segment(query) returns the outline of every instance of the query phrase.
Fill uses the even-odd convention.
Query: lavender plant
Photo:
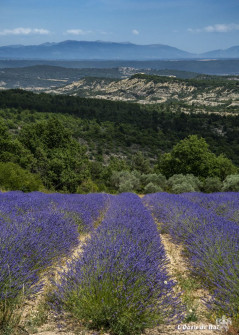
[[[25,298],[41,289],[41,284],[39,284],[39,274],[44,271],[57,260],[63,256],[67,256],[71,252],[72,248],[78,245],[79,229],[79,221],[81,224],[81,230],[87,232],[92,226],[95,219],[99,216],[101,211],[106,204],[107,195],[94,195],[84,196],[76,195],[44,194],[37,192],[26,194],[19,192],[10,192],[6,193],[0,193],[0,304],[0,329],[8,327],[10,321],[9,316],[18,303],[19,297],[24,293]]]
[[[69,311],[78,319],[83,321],[88,327],[99,329],[103,328],[111,331],[115,334],[136,334],[141,332],[144,328],[171,321],[181,317],[182,311],[178,298],[173,296],[172,288],[174,284],[167,274],[165,266],[167,262],[164,250],[156,227],[150,214],[136,195],[130,194],[110,197],[110,207],[102,223],[93,233],[89,241],[83,248],[83,255],[70,264],[66,272],[62,275],[61,283],[57,285],[53,300],[55,308]]]
[[[202,278],[207,288],[209,288],[212,294],[212,298],[208,305],[212,309],[217,310],[219,314],[223,313],[236,319],[238,318],[239,304],[239,241],[238,208],[238,193],[200,194],[200,193],[176,195],[157,193],[159,194],[148,195],[143,198],[144,203],[149,207],[153,214],[162,225],[163,229],[170,234],[173,240],[177,243],[183,243],[186,251],[192,273]]]
[[[191,194],[193,193],[187,193],[182,195],[182,196],[204,208],[211,211],[216,214],[225,218],[225,219],[239,223],[239,192],[227,192],[225,193],[215,193],[211,194],[197,193]]]

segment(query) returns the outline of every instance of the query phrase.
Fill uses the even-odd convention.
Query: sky
[[[49,42],[58,42],[66,40],[91,41],[97,40],[119,42],[131,42],[137,44],[164,44],[176,47],[189,52],[199,53],[217,49],[225,49],[239,44],[239,0],[89,0],[85,1],[81,0],[0,0],[0,46],[20,44],[31,45]]]

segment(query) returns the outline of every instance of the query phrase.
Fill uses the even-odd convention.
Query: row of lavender
[[[98,218],[101,212],[106,207],[108,196],[101,194],[79,195],[45,194],[39,192],[35,192],[27,194],[20,192],[9,192],[7,193],[0,193],[0,297],[0,303],[6,303],[6,299],[14,299],[24,290],[24,294],[27,295],[36,290],[40,289],[40,286],[34,286],[39,280],[39,274],[54,262],[58,257],[65,256],[79,243],[79,232],[92,230],[94,221]]]
[[[184,244],[191,269],[194,274],[201,277],[206,286],[212,292],[212,299],[208,304],[211,309],[216,310],[218,314],[226,314],[232,317],[238,322],[239,316],[239,193],[228,193],[208,194],[194,193],[178,195],[163,193],[157,193],[145,196],[143,201],[148,207],[157,221],[161,223],[162,231],[169,233],[175,242]]]
[[[69,311],[80,320],[84,320],[87,325],[93,328],[110,330],[115,334],[136,334],[146,327],[151,327],[157,324],[182,318],[182,308],[177,297],[173,294],[174,283],[168,276],[165,266],[167,262],[164,249],[154,221],[148,210],[143,205],[139,197],[133,194],[126,193],[118,196],[111,196],[109,209],[100,226],[93,232],[91,237],[83,247],[83,254],[72,263],[62,276],[60,284],[55,283],[56,287],[52,300],[54,307]]]

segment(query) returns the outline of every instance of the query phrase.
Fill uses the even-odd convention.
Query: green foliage
[[[84,325],[91,329],[104,330],[110,330],[110,333],[121,335],[133,334],[131,335],[141,334],[146,327],[151,327],[155,324],[155,320],[161,319],[160,315],[154,315],[157,313],[150,311],[149,313],[147,310],[143,313],[138,312],[137,304],[142,298],[142,279],[140,276],[132,289],[128,284],[127,288],[131,293],[130,305],[126,297],[124,289],[124,283],[121,277],[116,284],[109,278],[103,281],[99,281],[97,277],[93,276],[89,279],[86,285],[81,287],[70,293],[64,303],[66,309],[70,311],[77,320],[84,320]]]
[[[121,159],[113,156],[111,158],[110,156],[110,161],[108,167],[111,171],[116,171],[129,170],[129,167],[125,159]]]
[[[221,192],[223,183],[221,181],[218,177],[209,177],[205,179],[203,183],[203,191],[207,193],[217,192]]]
[[[157,181],[157,177],[149,177],[145,179],[144,175],[148,175],[161,173],[168,178],[176,174],[193,174],[203,180],[208,177],[218,177],[223,180],[229,175],[236,175],[239,171],[232,162],[222,154],[226,153],[234,162],[239,163],[238,153],[239,139],[237,132],[239,125],[239,116],[224,116],[210,114],[194,114],[192,109],[192,114],[176,113],[171,112],[185,107],[181,101],[172,101],[165,104],[145,106],[141,106],[137,104],[90,99],[85,99],[67,96],[53,96],[46,94],[36,94],[19,90],[0,91],[0,104],[4,109],[0,110],[1,121],[0,126],[0,161],[16,163],[25,169],[40,176],[47,189],[68,192],[76,192],[78,186],[88,179],[92,181],[98,186],[99,191],[114,192],[119,190],[119,186],[115,187],[111,182],[112,171],[138,171],[142,176],[134,176],[140,179],[137,188],[128,178],[121,186],[121,190],[133,190],[137,192],[145,192],[144,188],[151,183],[160,187],[165,191],[165,180]],[[154,166],[157,156],[160,156],[158,166]],[[161,77],[155,79],[163,81],[167,79]],[[213,112],[213,106],[208,111]],[[196,134],[188,137],[191,133]],[[203,135],[204,139],[199,137]]]
[[[150,166],[150,164],[149,160],[145,159],[144,155],[140,152],[136,153],[138,154],[133,155],[131,163],[131,169],[134,170],[138,171],[145,174],[149,174],[152,170]]]
[[[82,194],[91,193],[95,193],[99,191],[99,189],[97,185],[90,179],[86,179],[88,180],[84,180],[81,184],[81,185],[77,187],[77,191],[75,192]]]
[[[239,146],[239,139],[237,135],[239,124],[239,116],[233,115],[222,116],[226,108],[222,106],[222,115],[214,114],[214,112],[220,113],[219,107],[206,107],[201,111],[210,113],[193,113],[201,106],[191,106],[190,114],[181,113],[179,109],[185,109],[184,102],[176,100],[161,104],[147,106],[138,104],[91,99],[68,96],[54,96],[46,94],[36,94],[19,90],[0,91],[0,107],[4,108],[0,114],[6,121],[7,125],[15,132],[19,132],[18,126],[23,127],[27,124],[46,119],[54,115],[63,122],[65,127],[71,130],[75,138],[88,145],[92,157],[96,158],[96,151],[100,148],[103,154],[107,151],[118,156],[122,155],[131,161],[132,155],[135,151],[135,146],[138,151],[144,152],[145,157],[153,158],[160,153],[170,151],[174,145],[191,134],[195,134],[206,139],[214,153],[218,155],[222,153],[226,154],[234,163],[239,164],[238,150]],[[233,81],[226,80],[228,84]]]
[[[47,121],[42,121],[30,126],[25,126],[19,134],[19,139],[24,146],[29,150],[34,157],[35,163],[31,170],[34,172],[39,174],[47,188],[51,188],[58,190],[73,192],[76,192],[77,187],[85,178],[89,177],[89,173],[88,160],[85,154],[86,149],[79,144],[75,139],[73,139],[69,131],[63,125],[60,121],[55,118],[51,118]]]
[[[209,149],[208,145],[204,138],[199,138],[195,135],[192,135],[187,138],[181,141],[175,145],[170,153],[163,155],[159,163],[159,168],[168,178],[174,174],[192,174],[199,177],[204,178],[216,176],[220,178],[224,178],[227,174],[231,174],[232,172],[237,170],[230,160],[221,155],[218,157],[213,153]]]
[[[113,171],[111,179],[111,186],[113,187],[121,193],[124,192],[132,192],[136,191],[140,189],[140,182],[139,177],[136,172],[133,171],[133,172],[123,170],[121,171]]]
[[[231,175],[227,176],[223,183],[223,186],[222,191],[225,192],[230,191],[235,192],[239,192],[239,174],[235,175]]]
[[[20,294],[14,298],[12,298],[4,299],[0,301],[0,334],[3,335],[15,335],[17,332],[20,322],[22,311],[25,301],[24,292],[20,292]]]
[[[224,180],[228,175],[235,174],[238,172],[238,168],[233,164],[231,160],[230,160],[222,154],[216,158],[214,170],[213,174],[217,176],[222,180]]]
[[[163,189],[164,190],[166,186],[166,181],[167,183],[166,177],[161,174],[152,173],[150,174],[143,174],[141,177],[141,181],[144,187],[149,184],[152,183],[154,185],[159,187],[159,189]],[[149,192],[152,193],[154,192]]]
[[[20,190],[26,192],[37,191],[43,189],[43,186],[39,177],[39,176],[33,174],[28,171],[23,169],[18,165],[14,163],[9,162],[7,163],[0,163],[0,187],[5,190]]]
[[[152,183],[153,182],[149,182],[144,188],[144,192],[145,194],[152,193],[161,192],[163,191],[161,187],[157,185]]]
[[[21,166],[25,168],[25,167],[30,166],[33,161],[33,158],[29,151],[25,149],[23,145],[16,139],[13,139],[10,135],[7,128],[4,123],[0,120],[0,161],[3,162],[12,162],[20,164]]]
[[[182,174],[176,174],[169,178],[167,183],[168,187],[171,192],[176,194],[188,192],[193,192],[200,191],[201,185],[200,179],[191,174],[184,175]]]
[[[113,171],[111,178],[111,187],[115,189],[120,193],[125,192],[138,192],[149,193],[162,192],[166,185],[166,179],[163,175],[154,173],[146,174],[142,174],[136,170],[131,171],[125,170],[120,171]]]
[[[195,192],[195,189],[193,187],[189,182],[185,181],[180,184],[176,184],[172,186],[171,191],[172,193],[177,194],[191,192]]]

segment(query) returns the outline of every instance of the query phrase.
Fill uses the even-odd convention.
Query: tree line
[[[225,186],[229,176],[238,176],[238,168],[224,155],[218,156],[211,151],[205,139],[192,135],[176,144],[170,153],[159,154],[157,160],[153,163],[140,152],[134,154],[130,159],[111,156],[107,165],[103,160],[90,159],[87,151],[87,147],[81,144],[74,138],[72,133],[55,116],[48,119],[25,125],[17,135],[11,134],[2,120],[0,124],[0,188],[7,190],[14,190],[31,191],[36,190],[55,191],[75,193],[82,193],[103,191],[115,193],[128,191],[142,193],[150,193],[160,191],[169,191],[177,193],[181,192],[202,190],[206,191],[219,190],[232,190]],[[239,181],[233,177],[233,190],[236,190]]]

